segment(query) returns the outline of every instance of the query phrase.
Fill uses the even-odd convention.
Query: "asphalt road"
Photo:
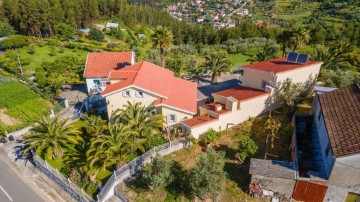
[[[21,179],[17,171],[10,167],[4,160],[5,159],[0,158],[0,201],[3,202],[45,202],[45,200],[34,191],[30,186],[33,186],[31,185],[30,183],[29,185],[27,181]]]

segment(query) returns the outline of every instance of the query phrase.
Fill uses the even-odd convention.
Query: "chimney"
[[[215,111],[217,111],[217,112],[222,110],[222,105],[218,104],[215,104]]]

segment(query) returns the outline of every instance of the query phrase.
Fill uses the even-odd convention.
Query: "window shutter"
[[[122,93],[123,97],[126,97],[126,91],[123,91]]]
[[[170,120],[170,115],[166,115],[166,118],[169,123]]]
[[[174,117],[174,121],[177,122],[177,115],[173,115]]]

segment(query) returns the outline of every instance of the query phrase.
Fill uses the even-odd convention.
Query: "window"
[[[167,116],[167,121],[170,122],[176,122],[177,120],[177,119],[176,115],[172,114],[168,115]]]
[[[100,83],[100,87],[106,87],[107,86],[109,82],[107,81],[101,81]]]
[[[124,97],[131,97],[130,91],[124,91],[122,92],[123,96]]]
[[[142,97],[144,97],[144,93],[141,91],[137,91],[136,93],[136,97],[144,98]]]
[[[326,150],[326,157],[328,157],[330,150],[330,143],[328,143]]]

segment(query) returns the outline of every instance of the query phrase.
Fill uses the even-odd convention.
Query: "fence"
[[[95,200],[93,199],[85,192],[67,178],[62,175],[59,171],[51,166],[45,161],[44,160],[37,156],[35,159],[36,166],[39,170],[45,174],[56,183],[66,191],[72,197],[76,200],[80,202],[95,202]]]
[[[113,173],[101,191],[97,196],[98,201],[100,202],[104,201],[108,199],[114,195],[116,195],[121,201],[126,202],[126,199],[120,191],[115,189],[116,185],[121,183],[127,178],[135,174],[147,163],[157,154],[162,155],[166,155],[186,147],[191,143],[183,140],[175,140],[177,141],[170,142],[156,147],[146,152],[139,157],[130,162],[117,170]],[[109,191],[113,190],[113,192]]]

